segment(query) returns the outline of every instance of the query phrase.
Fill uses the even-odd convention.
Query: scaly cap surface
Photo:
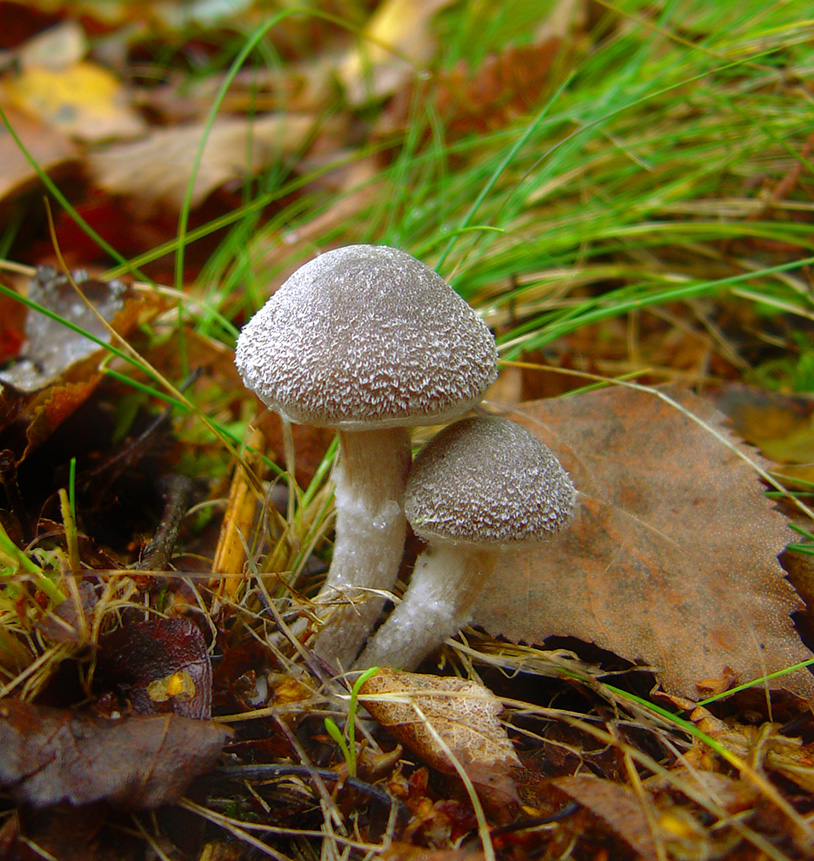
[[[324,253],[297,270],[244,327],[237,343],[236,364],[245,382],[267,405],[293,422],[335,427],[347,430],[441,422],[462,413],[479,401],[497,374],[497,351],[492,333],[471,308],[436,272],[410,255],[390,247],[355,245]]]
[[[427,540],[439,539],[448,542],[520,549],[537,545],[566,524],[573,509],[576,491],[569,477],[551,450],[523,426],[502,418],[478,417],[460,421],[442,430],[418,454],[412,466],[406,487],[405,512],[416,534]]]

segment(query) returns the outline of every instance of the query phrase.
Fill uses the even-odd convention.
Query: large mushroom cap
[[[405,512],[414,530],[421,538],[470,545],[490,545],[519,549],[536,545],[564,526],[569,519],[574,505],[576,491],[569,477],[553,453],[527,429],[506,419],[493,417],[464,419],[442,430],[417,455],[408,478],[405,499]]]
[[[237,346],[236,363],[244,381],[266,404],[293,422],[335,427],[347,430],[441,422],[458,415],[479,401],[497,373],[497,354],[493,335],[465,301],[434,271],[410,255],[390,247],[354,245],[327,252],[304,265],[287,280],[242,330]]]

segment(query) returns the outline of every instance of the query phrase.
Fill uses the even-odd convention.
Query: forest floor
[[[317,4],[43,0],[0,3],[0,857],[19,859],[399,859],[415,861],[562,859],[802,859],[814,857],[814,629],[808,607],[814,596],[814,231],[814,23],[805,4],[687,0],[512,0],[499,4],[442,0],[338,0]],[[500,554],[464,628],[411,672],[385,667],[361,674],[313,648],[331,611],[348,613],[346,594],[315,602],[333,556],[335,437],[330,428],[285,424],[244,386],[233,359],[239,331],[294,271],[321,253],[352,244],[391,245],[438,272],[485,322],[496,338],[500,371],[477,410],[521,423],[558,456],[579,492],[571,522],[539,550]],[[388,610],[404,593],[424,544],[410,532]],[[416,452],[439,429],[420,427],[411,436]]]

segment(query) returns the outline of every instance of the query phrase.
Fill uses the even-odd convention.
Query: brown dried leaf
[[[413,87],[402,87],[395,95],[379,126],[379,133],[385,134],[404,129],[409,122],[416,99],[416,88],[422,88],[432,95],[437,113],[444,121],[446,138],[452,140],[472,133],[487,133],[505,127],[518,117],[539,110],[555,63],[564,64],[579,44],[587,22],[587,4],[581,0],[559,0],[548,12],[532,36],[530,44],[508,45],[498,54],[490,55],[475,69],[462,60],[451,70],[439,70],[431,82],[417,81]]]
[[[304,425],[291,425],[291,432],[294,443],[295,459],[295,478],[300,487],[307,487],[321,464],[334,436],[333,429]],[[269,452],[273,454],[276,463],[285,465],[285,448],[284,435],[286,431],[283,427],[282,420],[279,415],[261,405],[254,423],[262,432],[266,439]]]
[[[394,841],[383,851],[379,857],[382,861],[481,861],[485,857],[481,845],[477,842],[470,842],[457,849],[433,849],[422,846],[417,846],[404,842]]]
[[[134,829],[127,832],[116,826],[114,817],[105,817],[104,803],[95,804],[78,807],[66,805],[37,810],[20,809],[6,819],[0,835],[0,856],[8,861],[35,861],[52,858],[62,861],[144,861],[143,837]],[[171,812],[176,815],[181,811],[174,807]]]
[[[76,585],[76,589],[71,591],[69,599],[54,607],[39,623],[38,627],[42,637],[53,643],[69,644],[81,646],[88,645],[94,613],[98,603],[96,592],[92,584],[87,580],[81,580]]]
[[[90,156],[90,168],[100,186],[108,192],[155,204],[166,203],[179,210],[183,204],[195,162],[195,155],[206,130],[203,123],[152,131],[149,138],[138,142],[118,145]],[[315,125],[311,116],[291,116],[279,114],[249,119],[222,116],[214,125],[209,134],[197,172],[191,202],[195,208],[214,190],[230,180],[241,179],[248,174],[260,170],[285,155],[293,153],[301,147]]]
[[[130,718],[115,720],[65,709],[50,708],[9,699],[0,702],[0,782],[18,802],[40,807],[67,801],[73,804],[85,804],[102,799],[130,809],[154,808],[179,799],[193,778],[208,771],[213,767],[230,732],[227,728],[210,722],[192,720],[175,715]]]
[[[368,208],[386,192],[381,165],[376,157],[372,156],[335,171],[314,184],[320,193],[328,193],[334,201],[326,210],[295,229],[286,233],[282,242],[279,237],[270,237],[264,232],[260,232],[250,246],[249,255],[254,259],[259,257],[259,267],[265,269],[282,269],[277,281],[278,285],[297,268],[293,261],[310,256],[314,243],[318,243],[324,248],[324,235],[331,234],[336,238],[331,244],[336,246],[363,241],[357,215]]]
[[[726,387],[717,399],[718,406],[731,420],[735,431],[751,444],[758,446],[765,456],[779,463],[804,464],[810,466],[814,449],[814,405],[809,398],[790,396],[739,384],[733,384]]]
[[[771,506],[752,468],[711,433],[657,395],[638,390],[616,387],[585,395],[527,404],[519,418],[558,454],[580,492],[572,526],[542,549],[520,557],[504,556],[480,600],[474,619],[490,632],[517,641],[540,642],[551,635],[570,635],[608,649],[631,661],[643,661],[655,667],[665,690],[696,699],[698,682],[731,676],[744,683],[813,657],[794,629],[789,614],[803,607],[776,559],[791,536],[784,517]],[[721,416],[710,404],[687,392],[673,392],[674,399],[729,438]],[[804,669],[770,680],[770,686],[814,698],[814,678]],[[752,460],[763,463],[756,453],[740,445]]]
[[[25,338],[23,331],[26,315],[24,306],[18,301],[7,295],[0,295],[0,364],[4,364],[18,355]],[[2,164],[1,155],[0,164]]]
[[[15,54],[19,68],[25,70],[35,67],[44,67],[56,70],[64,70],[82,60],[87,53],[89,45],[85,31],[76,20],[66,20],[37,33],[16,49]]]
[[[610,825],[615,833],[643,858],[648,859],[659,857],[646,816],[639,800],[631,789],[621,784],[587,775],[570,776],[553,780],[556,786]]]
[[[496,807],[517,803],[518,797],[511,770],[521,765],[503,726],[497,716],[503,710],[500,701],[485,687],[463,679],[407,673],[383,668],[363,685],[360,691],[366,708],[377,721],[387,728],[401,743],[442,773],[452,775],[457,772],[444,744],[469,777],[485,804]]]

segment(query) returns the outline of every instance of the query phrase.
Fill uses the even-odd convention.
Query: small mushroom
[[[434,271],[405,252],[385,246],[354,245],[324,253],[298,269],[244,327],[237,342],[236,363],[245,383],[268,406],[292,422],[337,428],[340,453],[335,471],[336,531],[332,563],[317,602],[346,598],[352,603],[336,609],[314,639],[314,650],[328,662],[349,666],[380,613],[384,600],[369,590],[391,590],[397,578],[406,530],[402,497],[410,460],[408,426],[445,422],[462,414],[480,400],[497,373],[497,351],[492,333],[466,302]]]
[[[469,622],[477,598],[500,553],[524,551],[538,546],[569,521],[577,494],[571,480],[549,448],[523,426],[499,417],[464,419],[442,430],[418,453],[409,475],[405,495],[405,513],[415,533],[429,544],[419,557],[403,599],[371,639],[354,667],[388,666],[410,670]]]

